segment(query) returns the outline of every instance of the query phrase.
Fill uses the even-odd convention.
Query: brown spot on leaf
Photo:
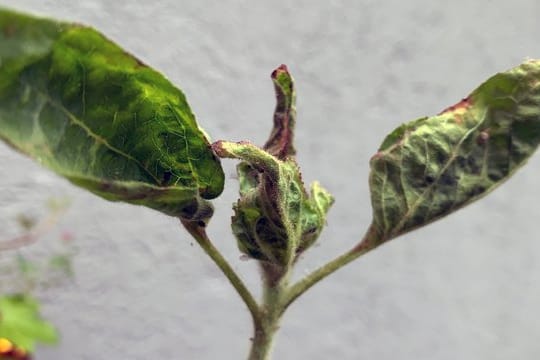
[[[8,24],[4,26],[2,30],[5,37],[7,38],[11,37],[16,34],[17,29],[15,25],[13,24]]]
[[[459,114],[455,114],[454,119],[456,124],[461,125],[463,121],[463,117]]]
[[[461,110],[465,110],[472,105],[470,97],[466,97],[468,98],[463,98],[462,100],[455,104],[446,108],[437,115],[440,115],[449,112],[455,112]]]
[[[476,141],[478,145],[485,145],[489,139],[489,129],[484,129],[486,130],[481,131],[478,136],[476,140]]]

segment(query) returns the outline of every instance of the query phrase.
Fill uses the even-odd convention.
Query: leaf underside
[[[540,141],[540,60],[531,60],[509,71],[497,74],[481,85],[466,98],[435,116],[422,118],[400,126],[385,138],[379,150],[371,159],[370,183],[374,222],[381,241],[385,241],[438,219],[472,202],[486,194],[512,175],[535,151]]]
[[[148,206],[170,215],[188,218],[196,217],[201,208],[208,208],[203,199],[210,199],[219,195],[223,188],[224,176],[219,161],[210,149],[208,140],[198,126],[182,92],[176,88],[163,76],[126,52],[95,30],[83,26],[30,17],[0,9],[0,138],[15,148],[78,185],[107,199]]]

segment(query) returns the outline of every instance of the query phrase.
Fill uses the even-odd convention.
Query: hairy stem
[[[248,308],[253,318],[254,334],[248,360],[269,360],[274,340],[281,318],[288,307],[301,295],[317,283],[337,270],[373,249],[382,243],[374,226],[370,226],[363,239],[359,244],[349,251],[324,265],[293,285],[289,286],[290,267],[281,270],[269,265],[261,264],[263,276],[263,301],[260,307],[250,292],[226,260],[213,245],[207,235],[204,227],[196,222],[181,220],[183,225],[222,271],[236,290]]]
[[[347,252],[324,265],[290,287],[283,305],[284,305],[283,311],[300,296],[317,283],[336,271],[359,257],[372,250],[382,243],[378,238],[378,234],[373,224],[368,230],[360,243],[356,246]]]
[[[227,261],[215,247],[207,236],[205,228],[196,222],[189,221],[181,219],[183,225],[206,253],[215,263],[220,269],[235,289],[242,299],[251,313],[255,328],[257,327],[257,324],[261,323],[261,311],[253,296],[246,286]]]
[[[263,304],[261,310],[261,318],[259,323],[255,323],[254,335],[252,339],[252,345],[248,360],[267,360],[271,359],[271,353],[273,346],[275,336],[279,327],[279,323],[285,309],[284,300],[288,292],[288,279],[290,272],[290,268],[284,269],[278,278],[274,277],[275,271],[270,271],[261,264],[265,280],[263,283]],[[270,276],[267,274],[273,274]]]

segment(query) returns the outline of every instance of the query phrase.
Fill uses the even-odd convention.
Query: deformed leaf
[[[306,191],[299,168],[295,160],[294,131],[296,117],[294,81],[285,65],[281,65],[271,74],[276,94],[276,104],[273,129],[263,149],[247,142],[234,143],[219,141],[212,145],[219,156],[243,160],[237,168],[240,185],[240,198],[234,205],[234,215],[232,219],[232,229],[237,239],[240,250],[249,256],[259,260],[282,266],[290,265],[303,252],[316,241],[325,224],[327,212],[334,200],[330,193],[317,183],[312,184],[310,194]]]
[[[239,249],[250,257],[284,267],[295,261],[299,255],[315,242],[326,222],[326,215],[334,200],[331,194],[317,183],[312,183],[310,195],[306,192],[298,166],[293,158],[280,160],[267,152],[247,142],[234,143],[219,141],[213,145],[217,153],[222,157],[235,158],[243,160],[237,167],[240,183],[240,198],[234,206],[234,215],[232,219],[232,229],[238,241]]]
[[[535,151],[540,141],[540,60],[531,60],[506,72],[496,74],[475,90],[466,98],[435,116],[422,118],[403,125],[387,136],[379,150],[371,159],[370,183],[374,222],[381,242],[387,240],[436,220],[470,203],[486,194],[512,175]]]
[[[147,66],[93,29],[79,25],[36,18],[0,9],[0,138],[19,150],[78,185],[107,199],[144,205],[174,216],[187,218],[206,217],[211,210],[204,200],[218,196],[222,192],[224,177],[219,161],[212,152],[205,134],[198,126],[182,92],[171,84],[164,76]]]
[[[4,338],[14,343],[18,346],[30,352],[34,350],[36,343],[54,344],[58,342],[58,335],[54,327],[50,324],[42,319],[39,313],[39,306],[37,301],[26,295],[13,295],[0,297],[0,338]]]
[[[286,65],[282,64],[272,72],[271,76],[274,86],[276,97],[276,107],[274,111],[274,122],[271,134],[264,146],[265,150],[276,157],[282,160],[295,155],[296,151],[294,147],[294,131],[296,120],[296,95],[293,78],[290,74]]]

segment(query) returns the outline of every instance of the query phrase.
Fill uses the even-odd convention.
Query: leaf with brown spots
[[[379,150],[371,159],[370,187],[373,212],[373,224],[379,233],[379,240],[383,242],[443,217],[485,195],[510,177],[535,151],[540,141],[540,60],[530,60],[506,72],[496,74],[471,93],[471,95],[433,117],[425,117],[400,126],[386,137]]]

